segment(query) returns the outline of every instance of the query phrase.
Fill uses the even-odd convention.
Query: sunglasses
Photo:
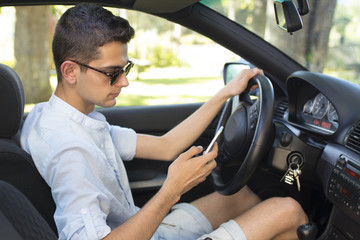
[[[106,75],[106,76],[110,77],[110,85],[114,85],[117,81],[119,76],[124,72],[126,76],[130,71],[134,64],[136,64],[131,61],[129,61],[127,65],[123,68],[120,68],[117,72],[113,73],[107,72],[90,66],[79,62],[75,60],[69,60],[79,65],[90,69]]]

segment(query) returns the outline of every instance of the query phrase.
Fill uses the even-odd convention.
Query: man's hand
[[[168,176],[164,184],[165,187],[169,187],[172,190],[174,194],[180,194],[180,196],[185,193],[191,189],[195,186],[204,181],[206,178],[216,166],[215,158],[217,157],[218,147],[216,143],[215,143],[212,149],[208,154],[196,156],[203,151],[203,147],[192,147],[187,151],[181,154],[170,166],[168,172]]]
[[[243,70],[233,79],[225,86],[223,90],[226,91],[228,96],[230,97],[241,94],[246,88],[250,79],[256,75],[259,74],[264,74],[262,70],[255,68],[253,69],[247,69]]]
[[[187,151],[181,154],[170,166],[168,172],[168,176],[163,186],[148,203],[143,206],[137,213],[110,233],[103,239],[150,239],[158,227],[173,205],[180,199],[181,195],[206,179],[216,165],[215,158],[217,155],[218,148],[216,142],[212,149],[212,151],[204,155],[198,155],[203,151],[202,147],[192,147]]]

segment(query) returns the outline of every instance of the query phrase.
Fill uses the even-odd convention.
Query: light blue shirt
[[[36,105],[27,117],[22,130],[21,139],[21,144],[24,149],[31,154],[38,170],[47,183],[51,188],[53,197],[56,204],[56,211],[54,215],[59,234],[59,239],[100,239],[105,237],[110,231],[123,223],[136,213],[139,209],[134,203],[124,165],[122,160],[130,160],[135,156],[136,142],[136,133],[131,129],[109,125],[102,114],[95,111],[87,115],[82,113],[57,97],[53,95],[48,102]],[[155,234],[152,239],[156,239],[158,234]]]

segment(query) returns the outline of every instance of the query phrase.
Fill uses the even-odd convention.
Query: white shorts
[[[194,239],[203,240],[246,240],[246,236],[240,227],[235,221],[231,220],[223,224],[217,229],[213,230],[211,225],[207,218],[196,208],[193,205],[186,203],[175,204],[170,213],[166,216],[162,223],[159,227],[157,232],[160,239],[169,240],[196,240]]]

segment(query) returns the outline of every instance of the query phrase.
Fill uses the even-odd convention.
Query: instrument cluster
[[[328,132],[332,133],[336,131],[338,127],[339,123],[338,113],[332,103],[322,93],[318,93],[316,96],[306,101],[303,107],[301,115],[301,119],[304,124],[312,126],[312,127],[319,128]]]

